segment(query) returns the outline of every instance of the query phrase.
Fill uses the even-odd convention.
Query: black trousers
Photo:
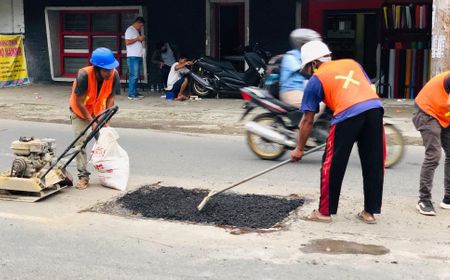
[[[170,66],[164,64],[164,66],[160,69],[161,79],[164,86],[165,89],[167,86],[168,75],[169,75],[171,68]]]
[[[377,214],[381,211],[383,187],[384,176],[385,148],[385,140],[383,124],[383,108],[376,108],[364,112],[356,116],[350,118],[330,127],[330,132],[327,141],[325,152],[323,156],[321,172],[321,193],[319,207],[319,211],[324,215],[336,214],[338,206],[340,193],[343,180],[352,148],[355,142],[357,143],[362,169],[364,196],[364,210],[369,213],[373,214]]]

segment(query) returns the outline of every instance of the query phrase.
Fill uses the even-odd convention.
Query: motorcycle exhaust
[[[296,146],[296,142],[289,139],[284,135],[280,133],[275,131],[268,127],[257,123],[255,122],[248,122],[245,126],[246,130],[259,136],[267,140],[283,145],[288,147],[295,148]]]
[[[203,79],[198,75],[193,72],[190,72],[189,75],[197,82],[202,86],[209,90],[214,90],[213,88],[208,81]]]

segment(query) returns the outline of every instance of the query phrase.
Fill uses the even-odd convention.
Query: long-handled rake
[[[198,211],[201,211],[209,201],[211,199],[219,194],[220,194],[235,187],[251,180],[262,175],[278,168],[287,164],[291,162],[291,158],[276,165],[259,172],[238,182],[231,185],[221,190],[217,191],[212,190],[209,193],[201,202],[197,207]],[[305,156],[309,154],[319,150],[323,148],[327,144],[322,144],[305,152],[304,155]]]

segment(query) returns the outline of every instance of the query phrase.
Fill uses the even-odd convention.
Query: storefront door
[[[242,61],[242,53],[245,46],[248,42],[248,0],[207,0],[207,35],[206,54],[217,58],[238,61]]]

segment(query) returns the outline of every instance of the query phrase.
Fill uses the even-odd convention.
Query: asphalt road
[[[379,217],[379,224],[372,227],[354,220],[354,213],[361,209],[362,177],[356,152],[352,155],[343,186],[340,211],[331,225],[304,222],[295,217],[290,221],[287,229],[273,233],[234,235],[221,228],[155,220],[139,220],[79,211],[117,196],[119,192],[99,186],[93,177],[93,186],[84,191],[69,189],[36,204],[0,201],[0,252],[0,279],[177,279],[314,279],[333,278],[350,279],[450,279],[450,244],[448,237],[450,226],[450,213],[439,211],[439,216],[431,219],[416,214],[414,210],[423,148],[410,146],[402,163],[395,168],[386,171],[384,214]],[[161,185],[195,188],[222,188],[276,163],[257,159],[248,149],[242,137],[171,133],[164,133],[146,130],[119,129],[121,146],[129,153],[131,161],[130,188],[161,181]],[[298,215],[315,208],[318,191],[321,153],[315,153],[296,164],[291,164],[239,187],[235,191],[279,195],[296,193],[306,197],[310,202]],[[49,137],[57,139],[58,151],[62,151],[72,138],[70,126],[64,125],[0,120],[0,170],[8,170],[13,158],[9,148],[11,142],[21,136]],[[389,254],[381,256],[346,254],[334,255],[326,252],[302,253],[299,249],[312,240],[330,238],[384,246],[390,250]],[[439,202],[443,194],[441,185],[443,173],[440,167],[436,173],[435,201]]]
[[[119,143],[128,153],[130,157],[132,184],[134,177],[142,177],[171,182],[171,178],[181,179],[180,187],[186,182],[186,187],[213,188],[220,188],[273,165],[278,162],[260,160],[247,148],[244,137],[236,136],[209,135],[177,133],[164,133],[151,130],[129,129],[118,129],[121,136]],[[301,193],[304,188],[316,189],[319,183],[321,152],[317,152],[306,157],[301,162],[288,165],[254,180],[248,185],[259,185],[260,192],[277,193],[287,191],[297,193]],[[67,125],[0,120],[0,169],[9,169],[12,158],[10,143],[22,136],[33,136],[39,138],[49,137],[57,139],[57,153],[62,152],[72,139],[71,127]],[[404,196],[416,196],[420,167],[423,157],[423,147],[407,146],[406,155],[399,165],[391,169],[386,169],[385,186],[386,193]],[[355,191],[361,190],[362,178],[357,152],[353,152],[344,181],[345,188]],[[435,191],[436,197],[440,197],[444,194],[442,188],[436,187]],[[440,167],[436,174],[436,178],[442,178],[443,173]],[[247,192],[244,184],[235,191]],[[76,174],[74,161],[71,165],[72,173]],[[288,158],[289,153],[286,154],[283,160]]]

